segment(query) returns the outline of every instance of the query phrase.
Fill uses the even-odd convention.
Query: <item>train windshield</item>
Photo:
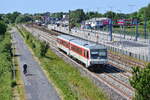
[[[106,59],[107,57],[107,50],[105,49],[94,49],[96,50],[91,50],[91,59]]]

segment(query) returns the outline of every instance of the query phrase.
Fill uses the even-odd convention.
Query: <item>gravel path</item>
[[[40,66],[35,60],[32,56],[31,52],[29,50],[26,45],[23,41],[22,37],[19,34],[16,28],[13,28],[12,32],[14,36],[13,35],[15,42],[16,40],[16,44],[17,48],[16,46],[17,55],[19,55],[19,63],[21,71],[23,70],[22,67],[22,66],[25,62],[28,66],[27,72],[28,71],[26,76],[22,73],[21,72],[22,78],[23,80],[25,85],[25,89],[27,100],[60,100],[60,98],[56,91],[48,80],[44,74],[41,68],[40,67]]]

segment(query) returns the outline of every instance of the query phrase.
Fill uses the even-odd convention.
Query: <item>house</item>
[[[109,20],[111,19],[108,18],[91,18],[93,19],[86,20],[84,23],[84,25],[85,27],[90,25],[91,27],[92,28],[96,29],[101,28],[109,24]]]

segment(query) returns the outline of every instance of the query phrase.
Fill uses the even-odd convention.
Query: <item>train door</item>
[[[89,65],[88,60],[89,62],[89,54],[88,50],[84,50],[84,56],[86,59],[85,64],[87,68]]]

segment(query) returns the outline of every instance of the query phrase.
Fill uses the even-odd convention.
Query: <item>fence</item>
[[[145,61],[146,62],[150,62],[150,60],[148,54],[147,55],[137,54],[132,52],[128,50],[125,50],[119,47],[114,46],[106,43],[108,40],[108,34],[107,32],[103,32],[97,31],[97,33],[100,33],[98,34],[97,35],[95,31],[89,30],[83,30],[75,29],[71,29],[70,33],[69,30],[67,27],[61,27],[53,26],[49,25],[48,28],[51,29],[55,30],[71,35],[75,36],[88,40],[88,41],[97,42],[104,45],[109,49],[107,50],[111,50],[111,51],[119,53],[125,55],[135,58],[139,60]],[[113,37],[119,36],[117,35],[113,35]],[[112,40],[115,41],[119,41],[116,39]],[[102,33],[103,35],[103,36],[101,35]],[[147,39],[146,41],[148,41]]]

